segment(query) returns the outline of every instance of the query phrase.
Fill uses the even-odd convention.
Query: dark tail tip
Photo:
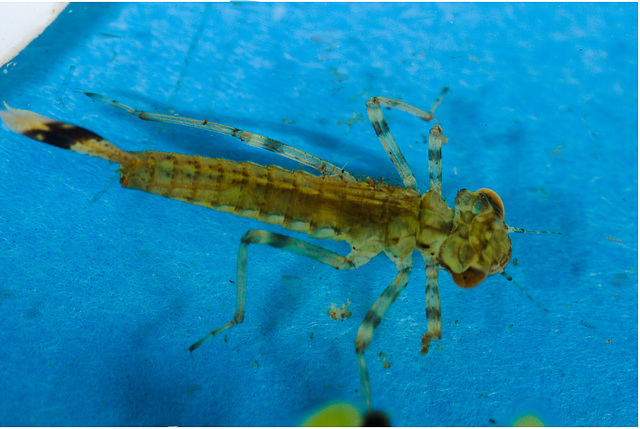
[[[55,121],[46,124],[47,130],[37,129],[25,130],[22,134],[33,139],[64,149],[71,149],[72,146],[80,141],[84,141],[92,139],[97,140],[104,140],[100,136],[86,129],[77,126]]]

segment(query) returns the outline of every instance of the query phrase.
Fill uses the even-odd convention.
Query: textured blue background
[[[452,88],[436,115],[450,141],[443,149],[444,193],[450,203],[459,189],[489,187],[501,194],[510,226],[563,231],[565,235],[512,235],[514,259],[507,271],[552,313],[542,312],[499,275],[470,290],[458,289],[444,273],[440,277],[444,337],[426,356],[420,355],[420,338],[425,331],[424,298],[425,273],[417,256],[411,283],[381,324],[367,353],[375,407],[387,412],[395,425],[489,425],[491,420],[507,425],[523,406],[544,414],[548,424],[585,426],[638,424],[637,237],[637,4],[115,4],[72,4],[40,38],[0,71],[0,97],[9,104],[82,125],[131,150],[153,149],[297,167],[295,163],[224,137],[180,127],[144,122],[82,96],[76,89],[101,93],[137,107],[224,123],[279,139],[366,176],[400,181],[368,122],[364,102],[372,95],[392,96],[426,109],[444,86]],[[120,189],[116,165],[52,148],[1,130],[0,137],[0,425],[296,425],[304,413],[333,399],[361,403],[353,339],[367,310],[396,273],[384,255],[353,272],[343,272],[270,248],[251,248],[246,322],[191,355],[184,349],[234,314],[236,253],[241,235],[250,228],[281,229],[148,194]],[[390,126],[425,192],[428,181],[427,150],[422,138],[431,126],[398,111],[386,111]],[[331,321],[325,312],[330,304],[348,301],[354,317],[343,322]],[[319,242],[346,255],[345,243]],[[383,368],[380,351],[392,366]]]

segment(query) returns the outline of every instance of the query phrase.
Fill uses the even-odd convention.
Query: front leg
[[[433,117],[435,110],[440,104],[448,88],[445,87],[433,104],[428,112],[419,109],[406,103],[385,97],[373,97],[368,100],[366,104],[369,117],[374,129],[382,144],[403,180],[405,186],[417,191],[419,190],[417,182],[412,172],[393,137],[382,112],[381,106],[395,108],[408,113],[426,121],[430,121]],[[430,136],[429,143],[429,159],[431,162],[432,154],[432,144],[436,145],[438,142]],[[434,187],[433,172],[429,171],[432,175],[431,186]],[[435,167],[430,161],[430,170]],[[439,147],[444,143],[440,143],[437,149],[439,151]],[[433,128],[431,133],[433,136]]]
[[[428,332],[422,337],[422,348],[421,353],[424,354],[428,353],[430,341],[434,341],[441,338],[441,314],[439,293],[438,286],[438,279],[439,267],[434,257],[425,257],[425,266],[427,278],[426,293],[426,310],[427,326]]]

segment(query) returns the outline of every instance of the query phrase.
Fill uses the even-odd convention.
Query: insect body
[[[273,151],[312,167],[323,174],[316,175],[303,171],[290,171],[280,167],[156,151],[132,152],[122,150],[93,132],[28,111],[9,108],[0,115],[10,129],[41,142],[120,163],[121,186],[140,190],[281,226],[287,229],[306,233],[311,237],[347,241],[352,251],[344,256],[295,238],[262,230],[250,230],[242,237],[237,262],[237,301],[235,314],[232,320],[214,330],[191,346],[190,350],[196,349],[205,341],[243,321],[245,304],[247,250],[248,244],[263,244],[281,248],[340,269],[352,269],[363,265],[380,252],[385,252],[397,268],[397,275],[371,307],[359,329],[356,340],[356,350],[365,406],[371,408],[371,395],[364,353],[385,313],[408,282],[412,266],[412,252],[417,249],[424,257],[427,274],[426,311],[428,331],[423,338],[423,353],[428,350],[429,342],[441,338],[441,321],[438,288],[438,271],[440,266],[449,272],[456,284],[464,288],[474,287],[490,275],[501,273],[510,279],[503,269],[511,258],[510,232],[526,232],[522,229],[508,227],[504,221],[504,207],[496,193],[487,189],[458,191],[454,208],[446,206],[441,195],[441,147],[446,141],[439,125],[431,128],[429,140],[429,162],[431,189],[423,194],[419,194],[416,180],[396,144],[382,115],[381,105],[397,108],[429,121],[444,95],[446,88],[428,113],[389,98],[375,97],[367,102],[370,119],[379,138],[403,179],[405,186],[401,187],[356,180],[348,173],[328,162],[274,140],[234,128],[209,122],[142,112],[96,94],[86,95],[148,120],[173,123],[201,128],[233,136],[248,144]]]

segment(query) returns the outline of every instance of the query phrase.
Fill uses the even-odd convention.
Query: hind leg
[[[225,324],[215,329],[189,347],[190,352],[196,349],[206,341],[234,326],[244,320],[245,310],[245,299],[247,268],[247,249],[249,244],[258,244],[267,245],[305,256],[338,269],[353,269],[365,264],[373,255],[353,251],[345,257],[305,241],[283,235],[262,230],[249,230],[242,238],[238,253],[237,270],[237,294],[236,309],[233,319]]]

